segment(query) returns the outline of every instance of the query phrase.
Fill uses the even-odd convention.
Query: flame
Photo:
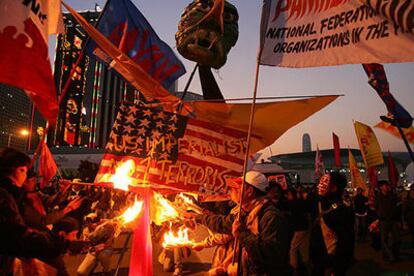
[[[179,206],[185,210],[190,210],[198,214],[202,214],[203,212],[202,208],[197,205],[193,200],[193,199],[186,194],[185,193],[181,193],[176,196],[176,201],[178,202]]]
[[[164,222],[172,220],[177,220],[175,219],[179,218],[179,213],[170,201],[166,199],[158,193],[154,192],[152,207],[153,212],[152,215],[152,219],[155,224],[160,225]]]
[[[122,224],[127,224],[131,222],[136,219],[141,212],[143,208],[143,201],[138,201],[135,197],[135,201],[133,205],[126,210],[123,214],[116,218],[120,220]]]
[[[186,194],[182,193],[181,193],[176,196],[180,197],[186,204],[193,205],[194,203],[191,198],[189,198]]]
[[[116,168],[115,174],[110,177],[109,182],[111,182],[114,184],[114,188],[124,190],[124,191],[128,191],[128,186],[133,184],[135,180],[131,177],[130,176],[135,170],[135,162],[132,160],[128,160],[124,162],[121,165]]]
[[[167,232],[164,234],[162,246],[165,248],[180,247],[191,247],[195,242],[194,240],[190,240],[188,234],[189,229],[185,227],[180,227],[177,233],[174,233],[171,229]]]

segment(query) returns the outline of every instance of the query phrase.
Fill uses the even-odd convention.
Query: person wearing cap
[[[266,196],[269,185],[267,178],[262,173],[254,171],[249,171],[245,177],[245,191],[242,204],[242,211],[239,222],[237,214],[232,213],[228,215],[199,215],[195,217],[196,222],[204,225],[214,232],[226,234],[232,234],[240,243],[242,250],[241,266],[243,275],[272,275],[276,270],[279,275],[291,275],[291,268],[289,264],[289,234],[288,223],[284,215]],[[235,203],[240,203],[242,178],[226,181],[231,193],[231,198]]]
[[[25,154],[11,148],[5,148],[0,150],[0,245],[0,275],[11,275],[13,266],[13,262],[16,257],[33,258],[53,258],[62,254],[68,249],[74,251],[80,251],[84,245],[76,241],[70,241],[60,236],[47,231],[38,231],[27,226],[20,212],[19,208],[24,198],[24,193],[22,186],[26,179],[30,158]]]
[[[397,196],[393,191],[388,181],[384,180],[379,180],[378,185],[380,190],[376,197],[376,211],[377,209],[380,224],[381,246],[383,252],[383,256],[384,260],[390,262],[394,262],[399,259],[400,239],[401,217],[401,209],[399,208],[399,204]],[[389,237],[391,236],[391,242]]]
[[[403,207],[403,214],[405,222],[407,225],[410,232],[412,241],[411,242],[411,247],[414,251],[414,184],[412,184],[408,193],[407,197],[404,202]]]
[[[318,185],[319,207],[319,216],[312,229],[311,236],[310,256],[314,266],[312,275],[346,275],[346,273],[352,263],[354,255],[354,243],[355,239],[354,228],[354,214],[352,209],[344,204],[342,198],[347,182],[346,176],[338,172],[331,172],[322,176]]]

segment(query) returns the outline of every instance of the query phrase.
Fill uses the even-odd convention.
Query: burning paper
[[[167,249],[169,249],[177,247],[190,247],[195,244],[195,241],[190,239],[188,233],[189,229],[183,226],[181,227],[180,227],[176,233],[170,229],[169,231],[164,234],[162,246]]]
[[[196,213],[197,214],[201,214],[203,213],[203,209],[196,204],[191,197],[186,194],[182,193],[181,193],[177,195],[175,199],[175,202],[178,207],[184,211],[192,211]]]
[[[135,220],[140,214],[143,208],[143,202],[139,201],[135,198],[134,204],[130,207],[122,214],[114,219],[108,220],[101,224],[97,226],[93,232],[88,237],[90,241],[96,244],[104,243],[118,236],[120,232],[122,227],[131,222]]]

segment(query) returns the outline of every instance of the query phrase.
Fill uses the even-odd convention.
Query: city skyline
[[[313,150],[318,146],[321,150],[332,148],[332,131],[339,136],[341,147],[358,148],[352,120],[356,120],[372,126],[380,121],[379,116],[386,114],[386,108],[376,93],[369,85],[361,64],[329,67],[309,68],[300,68],[296,69],[261,66],[259,78],[258,97],[267,97],[271,96],[286,97],[305,95],[316,95],[339,94],[344,95],[316,114],[289,130],[271,146],[271,151],[274,155],[284,153],[301,151],[302,143],[302,133],[308,133],[312,138]],[[227,63],[217,72],[215,76],[225,98],[252,97],[254,78],[259,41],[259,29],[262,1],[228,1],[236,5],[239,13],[239,40],[235,46],[230,52]],[[181,57],[176,51],[174,37],[181,14],[190,1],[179,0],[171,1],[153,0],[155,1],[133,1],[150,23],[161,39],[171,46],[187,68],[187,73],[178,80],[178,90],[182,91],[195,64]],[[414,72],[414,64],[410,63],[385,64],[385,68],[393,95],[410,113],[414,113],[414,102],[410,96],[412,92],[409,84],[410,72]],[[380,129],[374,129],[383,151],[406,151],[402,140],[394,137]],[[96,1],[86,1],[72,0],[67,3],[77,10],[94,9]],[[201,93],[201,87],[197,76],[190,87],[190,91]],[[263,151],[265,157],[271,152],[268,148]],[[104,1],[97,1],[100,6],[104,7]],[[51,42],[50,50],[54,51],[54,46]]]

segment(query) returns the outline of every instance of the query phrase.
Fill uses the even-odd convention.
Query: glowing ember
[[[114,184],[114,188],[119,189],[126,191],[128,191],[128,186],[133,184],[135,180],[131,176],[132,174],[135,170],[135,162],[132,160],[128,160],[124,162],[116,169],[115,174],[110,177],[109,182],[111,182]]]
[[[153,201],[151,205],[152,207],[152,219],[155,224],[160,225],[164,222],[178,219],[179,218],[179,214],[171,202],[163,197],[158,193],[154,192]]]
[[[189,229],[185,227],[183,227],[179,229],[177,233],[175,233],[171,230],[170,230],[164,234],[162,246],[167,249],[177,247],[191,247],[195,242],[194,240],[190,240],[188,234]]]
[[[133,205],[134,206],[129,207],[123,214],[116,218],[119,219],[122,224],[127,224],[131,222],[136,219],[141,212],[143,207],[143,202],[136,199]]]

